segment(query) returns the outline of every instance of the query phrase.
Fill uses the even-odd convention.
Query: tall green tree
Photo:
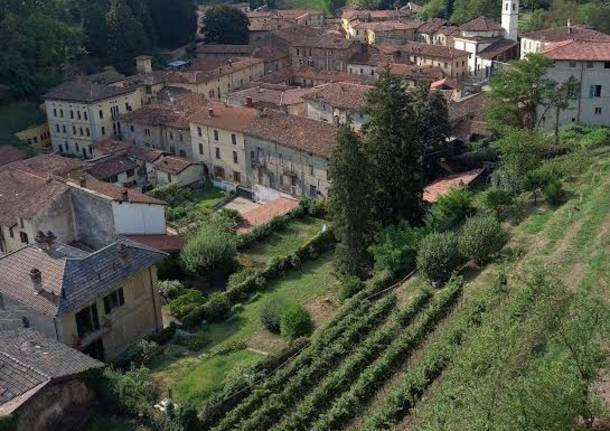
[[[511,67],[500,70],[490,82],[491,90],[488,95],[488,119],[493,129],[500,130],[505,126],[533,129],[538,125],[538,108],[546,98],[549,91],[555,83],[544,77],[548,68],[552,65],[552,61],[538,54],[528,54],[524,59],[514,62]]]
[[[419,136],[428,148],[432,149],[445,143],[445,139],[449,136],[451,129],[448,116],[447,102],[440,92],[436,91],[431,91],[428,84],[423,83],[418,85],[412,93],[412,107],[417,124],[417,128],[420,134]]]
[[[173,48],[184,44],[193,40],[197,27],[197,19],[194,4],[192,0],[150,0],[150,7],[152,16],[158,37],[158,41],[161,46]]]
[[[133,68],[134,58],[138,55],[145,53],[150,49],[150,44],[143,25],[134,16],[131,10],[124,0],[112,0],[106,19],[108,31],[108,59],[121,70],[125,71],[129,71]]]
[[[158,29],[162,24],[157,25],[153,20],[151,12],[151,0],[127,0],[127,4],[130,8],[134,16],[143,26],[151,45],[156,46],[158,42],[158,35],[157,33]],[[173,4],[173,1],[166,3]]]
[[[331,158],[328,169],[331,185],[329,193],[329,209],[334,223],[336,235],[340,241],[336,250],[335,264],[339,273],[346,275],[365,276],[370,268],[372,260],[367,250],[373,239],[375,228],[369,197],[371,186],[369,174],[369,166],[361,143],[356,135],[346,124],[339,130],[337,146]]]
[[[231,44],[247,44],[249,37],[248,27],[249,23],[247,16],[237,8],[225,5],[218,5],[212,7],[207,10],[204,20],[204,24],[206,33],[205,39],[208,43]]]
[[[406,94],[400,79],[392,76],[386,68],[381,74],[374,88],[368,94],[365,110],[370,119],[365,128],[365,148],[370,165],[372,182],[371,203],[376,219],[384,225],[395,224],[403,220],[413,224],[419,223],[423,214],[423,195],[424,179],[423,158],[425,142],[420,129],[421,121],[416,118],[411,97]]]
[[[105,57],[108,49],[108,29],[106,21],[106,14],[109,5],[105,2],[101,1],[89,1],[83,0],[79,6],[85,38],[85,46],[89,54],[99,57]]]
[[[451,16],[451,21],[456,24],[462,24],[471,20],[479,16],[485,16],[496,19],[499,18],[501,9],[499,3],[495,0],[455,0],[453,7],[453,12]]]

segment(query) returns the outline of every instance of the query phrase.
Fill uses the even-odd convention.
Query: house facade
[[[330,83],[315,88],[310,92],[304,96],[305,104],[305,115],[307,118],[332,124],[344,124],[349,123],[356,130],[360,130],[365,123],[368,122],[369,117],[363,110],[366,100],[367,95],[373,87],[366,85],[343,83]]]

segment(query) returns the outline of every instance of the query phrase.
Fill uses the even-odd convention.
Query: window
[[[77,141],[75,144],[75,148],[78,153],[79,150],[79,145]]]
[[[20,228],[24,228],[24,223],[23,218],[19,217],[19,222]]]
[[[90,135],[90,130],[87,126],[86,131],[86,136],[89,137]]]
[[[610,62],[604,62],[604,67],[605,69],[609,69],[610,67]]]
[[[197,132],[199,137],[203,136],[202,135],[202,131],[201,127],[197,127]]]
[[[310,185],[310,188],[309,193],[311,197],[316,197],[317,195],[317,187],[314,185]]]
[[[602,114],[602,108],[600,107],[595,107],[595,111],[594,111],[596,115],[598,115]]]
[[[601,93],[602,87],[601,85],[591,85],[590,88],[590,98],[597,98],[601,97]]]
[[[57,123],[56,128],[56,132],[59,133],[60,131],[60,127]]]
[[[167,174],[167,180],[170,184],[172,180],[171,174]]]
[[[118,176],[116,175],[112,175],[114,176],[110,176],[108,179],[109,182],[114,183],[118,181]]]
[[[130,125],[130,130],[133,134],[134,130],[134,126],[132,125]]]
[[[215,129],[213,133],[214,135],[214,140],[218,141],[219,137],[218,131],[216,130]]]
[[[76,127],[74,126],[72,126],[72,130],[74,136],[75,135],[78,133],[76,131]]]
[[[83,136],[84,134],[83,129],[81,126],[79,129],[80,136]]]
[[[124,304],[124,295],[123,290],[124,289],[120,288],[115,291],[104,297],[104,308],[105,314],[111,314],[112,310],[118,308]]]
[[[134,169],[130,169],[126,171],[126,175],[127,177],[131,177],[133,176],[135,172]]]
[[[14,232],[12,227],[10,227],[9,230],[9,234],[10,238],[14,238]]]
[[[66,126],[64,125],[62,125],[62,131],[64,134],[67,133],[66,130]]]
[[[74,119],[74,114],[73,110],[70,110],[70,118],[73,119]]]
[[[59,152],[62,153],[63,153],[63,147],[60,143],[59,145]]]
[[[60,109],[60,117],[63,118],[64,116],[64,114],[63,109]]]
[[[28,237],[27,233],[20,231],[20,239],[22,243],[27,244],[28,242]]]
[[[183,134],[181,133],[179,133],[179,141],[181,141],[182,143],[183,139]]]
[[[77,313],[76,312],[75,318],[78,337],[82,337],[100,328],[98,314],[96,305],[95,303],[90,306],[86,307]]]
[[[203,146],[200,142],[200,144],[198,144],[199,150],[199,154],[201,154],[202,156],[203,152]]]
[[[82,114],[84,115],[84,120],[88,121],[86,120],[88,120],[88,115],[86,111]]]
[[[169,132],[169,136],[170,140],[172,140],[175,138],[173,136],[173,132]]]
[[[93,154],[92,147],[90,146],[88,146],[88,150],[90,155],[91,155]]]
[[[103,116],[103,110],[99,110],[99,118],[101,119],[105,118]]]
[[[215,156],[217,159],[221,159],[221,157],[220,148],[215,148]]]
[[[224,178],[224,169],[221,167],[215,166],[214,169],[214,176],[220,178]]]
[[[589,68],[593,68],[594,65],[593,62],[587,62],[586,67]]]
[[[309,169],[311,177],[312,176],[314,176],[314,169],[313,165],[309,165]]]
[[[233,151],[233,161],[236,165],[238,162],[238,155],[236,151]]]
[[[234,171],[233,174],[233,178],[234,182],[240,183],[241,181],[240,172]]]
[[[56,108],[53,108],[53,113],[54,117],[57,117],[57,112]]]
[[[81,112],[79,111],[77,111],[77,116],[78,120],[81,120]]]
[[[105,135],[105,128],[103,125],[101,128],[101,134],[104,135]]]
[[[185,157],[186,159],[186,152],[184,150],[180,150],[179,153],[180,157]]]
[[[236,139],[236,135],[234,134],[231,135],[232,143],[234,145],[236,145],[237,144]]]

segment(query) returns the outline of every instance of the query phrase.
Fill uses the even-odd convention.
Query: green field
[[[265,356],[247,348],[270,353],[287,345],[280,337],[264,330],[259,320],[259,314],[262,304],[271,299],[281,299],[288,303],[307,304],[319,297],[335,297],[338,286],[332,274],[332,265],[330,256],[326,255],[315,261],[305,263],[300,271],[293,271],[277,281],[271,282],[268,288],[255,300],[244,305],[242,310],[236,314],[236,318],[224,323],[206,325],[201,329],[207,342],[205,347],[202,351],[184,356],[183,351],[176,351],[175,355],[167,354],[151,366],[156,381],[163,388],[169,388],[173,396],[179,401],[187,401],[201,402],[212,392],[222,387],[223,378],[237,368],[250,364]]]

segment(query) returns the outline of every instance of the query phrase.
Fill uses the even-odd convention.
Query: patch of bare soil
[[[333,296],[322,296],[315,299],[311,302],[305,305],[305,307],[311,314],[316,327],[324,326],[331,321],[340,305],[339,300]]]
[[[263,329],[254,336],[248,340],[246,344],[249,349],[252,349],[258,352],[269,354],[273,354],[279,352],[287,346],[286,342],[278,335],[272,333],[265,329]]]

